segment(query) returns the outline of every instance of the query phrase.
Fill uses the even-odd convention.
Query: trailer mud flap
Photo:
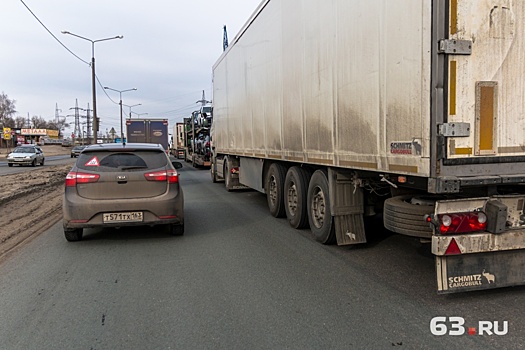
[[[525,255],[525,250],[509,250],[505,251],[497,251],[482,253],[442,256],[436,256],[436,264],[438,288],[438,294],[444,294],[486,289],[499,288],[509,286],[523,285],[525,282],[525,271],[524,267]]]
[[[366,243],[366,238],[363,213],[364,213],[364,202],[363,189],[355,184],[353,180],[353,174],[348,172],[336,171],[330,168],[329,171],[330,180],[329,181],[330,185],[331,211],[334,218],[336,238],[338,246]]]

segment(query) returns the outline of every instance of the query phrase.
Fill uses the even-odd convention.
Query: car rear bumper
[[[183,224],[184,220],[183,197],[182,191],[171,191],[161,196],[153,198],[130,199],[120,200],[93,200],[83,198],[77,195],[75,188],[66,188],[66,192],[63,200],[63,225],[65,229],[84,228],[137,226],[150,225]],[[143,212],[143,220],[130,222],[103,222],[103,213],[119,213],[122,212]]]

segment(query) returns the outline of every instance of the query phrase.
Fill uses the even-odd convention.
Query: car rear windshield
[[[117,170],[136,171],[141,171],[166,167],[168,160],[165,153],[161,151],[146,151],[124,152],[126,151],[116,152],[99,151],[95,152],[85,152],[81,153],[76,163],[78,169],[92,171],[109,172]]]

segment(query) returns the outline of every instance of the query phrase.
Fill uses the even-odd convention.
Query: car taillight
[[[67,176],[66,177],[65,186],[68,187],[74,187],[78,184],[91,183],[97,182],[99,180],[100,176],[97,174],[93,174],[77,172],[69,172]]]
[[[162,171],[152,172],[144,174],[145,178],[149,181],[161,181],[171,183],[178,183],[178,174],[176,171],[172,170],[168,170],[166,171]]]
[[[466,233],[482,231],[486,230],[487,222],[487,216],[482,212],[470,212],[468,213],[456,213],[442,214],[438,215],[439,225],[439,230],[442,235],[449,234]]]

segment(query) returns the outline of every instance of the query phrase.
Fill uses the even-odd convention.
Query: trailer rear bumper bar
[[[466,254],[490,252],[525,249],[525,229],[514,229],[502,233],[496,234],[485,232],[481,233],[446,236],[433,235],[432,240],[432,253],[437,256],[444,256],[454,240],[462,254]]]

